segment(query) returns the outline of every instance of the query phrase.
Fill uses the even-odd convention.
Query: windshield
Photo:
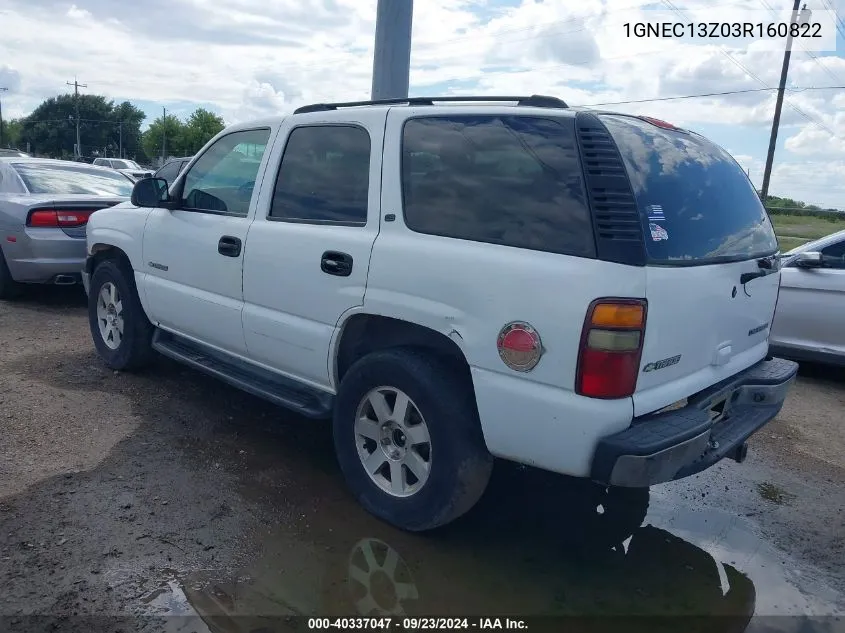
[[[129,160],[124,160],[120,161],[116,161],[119,163],[119,168],[140,170],[142,168],[136,162]]]
[[[602,120],[612,135],[621,153],[641,215],[647,248],[651,261],[678,264],[699,264],[750,259],[770,255],[777,251],[777,242],[772,225],[751,182],[733,158],[726,151],[700,136],[680,130],[666,129],[634,117],[618,115],[602,115]]]
[[[83,166],[71,163],[66,165],[27,163],[16,163],[12,166],[20,176],[30,193],[81,194],[103,195],[127,197],[131,195],[133,183],[120,173]]]

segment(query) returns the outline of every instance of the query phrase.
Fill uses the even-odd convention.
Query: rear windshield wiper
[[[764,277],[771,274],[778,272],[780,268],[780,258],[776,255],[773,256],[759,259],[758,258],[757,263],[759,270],[755,272],[747,273],[742,273],[740,277],[740,283],[744,285],[755,279]]]

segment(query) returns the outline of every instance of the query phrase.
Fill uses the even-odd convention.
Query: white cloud
[[[74,4],[72,4],[68,10],[66,14],[69,18],[77,20],[86,19],[91,17],[91,13],[85,9],[81,9]]]
[[[157,103],[170,108],[175,102],[213,104],[228,122],[288,111],[309,101],[366,99],[370,89],[376,0],[146,0],[141,4],[93,0],[0,0],[0,81],[14,83],[3,97],[4,117],[24,115],[45,98],[67,90],[65,82],[75,76],[92,91],[114,98]],[[782,55],[751,44],[746,51],[723,52],[713,42],[692,43],[625,38],[622,25],[654,14],[643,9],[649,0],[514,0],[511,6],[480,0],[416,0],[414,20],[411,83],[415,92],[555,94],[573,104],[590,104],[776,86]],[[795,169],[816,169],[814,162],[843,165],[844,126],[839,113],[845,105],[845,90],[789,92],[783,111],[778,165],[792,163]],[[772,91],[617,106],[624,111],[646,113],[694,128],[715,122],[736,126],[737,136],[768,129],[775,105]],[[789,86],[845,85],[845,57],[815,53],[813,58],[798,46],[793,53]],[[713,16],[711,0],[673,0],[688,16]],[[743,148],[751,163],[765,160],[764,144]],[[737,0],[731,5],[760,10],[760,0]],[[772,185],[796,186],[775,172]],[[835,133],[823,132],[795,108]],[[841,15],[845,16],[845,0],[837,0]],[[805,180],[816,178],[808,171]]]

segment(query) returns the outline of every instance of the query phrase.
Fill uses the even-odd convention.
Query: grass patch
[[[792,249],[801,245],[809,241],[805,238],[784,236],[778,235],[777,237],[781,252],[781,253],[785,253]]]
[[[845,229],[845,217],[822,218],[809,216],[770,215],[776,234],[780,237],[793,237],[804,238],[808,240],[817,239],[838,231]]]
[[[775,484],[768,482],[764,482],[757,485],[758,494],[764,499],[779,505],[785,504],[790,496],[787,492]]]

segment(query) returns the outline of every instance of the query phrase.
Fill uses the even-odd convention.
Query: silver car
[[[0,157],[0,299],[12,298],[20,288],[20,283],[33,283],[66,285],[80,283],[86,252],[86,225],[92,212],[129,200],[133,186],[132,180],[113,170],[69,161],[16,157]]]
[[[134,161],[125,159],[107,158],[97,158],[93,161],[93,165],[112,168],[120,172],[134,180],[153,176],[153,171],[143,168]]]
[[[780,293],[770,335],[770,352],[778,356],[800,360],[840,365],[845,365],[845,266],[845,231],[841,231],[797,247],[783,255]]]

